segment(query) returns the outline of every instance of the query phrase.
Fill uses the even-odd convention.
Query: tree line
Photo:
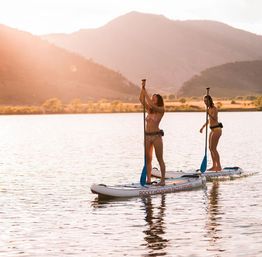
[[[141,112],[143,111],[142,107],[140,103],[125,103],[119,100],[115,100],[111,101],[104,99],[97,101],[89,101],[86,103],[82,103],[81,99],[74,99],[68,104],[63,103],[60,99],[56,98],[52,98],[45,101],[42,105],[38,106],[28,106],[24,105],[18,106],[10,106],[4,105],[0,106],[0,114],[61,114],[84,113],[101,113],[132,112]],[[177,98],[173,95],[169,96],[163,96],[166,103],[165,109],[169,112],[182,111],[203,111],[204,109],[202,106],[189,104],[192,102],[202,102],[202,98],[193,97],[189,98]],[[241,101],[249,100],[255,106],[255,110],[262,111],[262,95],[260,96],[251,96],[231,98],[231,104],[234,105]],[[223,100],[219,101],[216,101],[216,104],[219,109],[222,109],[223,105]],[[171,104],[176,102],[178,104]]]

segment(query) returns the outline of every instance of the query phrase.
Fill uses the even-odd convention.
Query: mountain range
[[[257,60],[262,59],[262,36],[231,27],[225,24],[219,22],[202,20],[194,21],[183,21],[171,20],[161,15],[146,14],[136,12],[132,12],[114,19],[104,26],[96,29],[83,29],[71,34],[52,34],[43,36],[43,38],[59,46],[93,60],[106,66],[118,71],[134,83],[137,83],[140,79],[144,77],[148,78],[148,82],[151,87],[161,92],[174,93],[187,81],[195,75],[208,68],[232,62]]]
[[[194,76],[193,78],[186,82],[183,86],[179,91],[178,96],[201,96],[205,94],[205,88],[210,87],[213,95],[217,97],[233,97],[237,96],[258,95],[262,95],[262,60],[255,61],[239,62],[230,63],[210,68],[205,70],[199,75]]]
[[[81,30],[71,34],[59,34],[47,35],[39,37],[23,31],[0,25],[0,104],[41,104],[47,99],[56,97],[66,103],[78,98],[85,102],[89,100],[110,99],[119,99],[125,101],[136,101],[140,90],[137,85],[142,78],[147,78],[147,85],[150,91],[156,90],[161,93],[170,94],[176,93],[182,96],[194,96],[203,95],[203,88],[212,86],[212,93],[218,96],[232,96],[261,94],[261,84],[262,37],[242,30],[236,29],[222,23],[211,21],[176,21],[167,19],[164,16],[132,12],[115,19],[104,26],[96,29]]]
[[[0,104],[41,104],[47,99],[56,97],[65,102],[69,102],[74,99],[78,98],[84,101],[95,99],[95,100],[103,98],[112,99],[126,99],[124,100],[137,99],[139,92],[139,88],[122,76],[121,74],[85,58],[77,54],[69,52],[29,33],[20,31],[0,24]]]

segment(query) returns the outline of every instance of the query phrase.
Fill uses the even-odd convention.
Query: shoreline
[[[105,101],[82,103],[81,104],[80,100],[71,102],[70,104],[64,104],[59,100],[54,98],[49,100],[40,106],[26,105],[0,105],[0,115],[34,115],[57,114],[81,114],[104,113],[139,113],[143,112],[142,106],[139,102],[133,103],[127,103],[119,101],[113,101],[111,102]],[[253,112],[262,111],[262,109],[260,106],[256,106],[253,101],[249,100],[245,100],[234,102],[231,100],[225,100],[221,101],[214,101],[220,113],[221,112]],[[202,101],[187,101],[182,103],[179,101],[165,101],[165,112],[205,112],[205,107]]]

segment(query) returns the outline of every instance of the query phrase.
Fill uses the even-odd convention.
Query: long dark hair
[[[162,107],[164,107],[164,102],[163,97],[159,94],[155,94],[152,96],[156,96],[157,98],[157,106]],[[151,108],[150,107],[149,113],[155,113],[155,111]]]
[[[214,107],[214,103],[212,97],[209,95],[205,95],[204,98],[204,100],[207,100],[207,107],[212,107],[210,108]]]
[[[157,106],[162,107],[164,106],[164,102],[163,97],[159,94],[155,94],[152,96],[156,96],[157,98]]]

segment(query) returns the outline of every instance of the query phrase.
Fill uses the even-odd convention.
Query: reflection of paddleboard
[[[115,197],[127,197],[144,196],[158,194],[169,193],[181,191],[190,190],[204,186],[206,181],[206,177],[199,175],[195,174],[193,175],[188,175],[177,178],[171,179],[167,179],[164,186],[158,186],[153,184],[149,185],[142,186],[138,183],[110,186],[102,184],[93,184],[91,187],[91,191],[96,194],[100,196]]]
[[[248,175],[252,175],[253,173],[244,172],[241,168],[237,167],[226,167],[222,170],[218,172],[212,171],[206,171],[201,175],[205,176],[207,181],[218,180],[224,180],[231,179],[248,176]],[[181,177],[181,176],[186,175],[200,174],[201,173],[198,169],[197,171],[191,171],[187,172],[179,171],[166,171],[166,176],[165,174],[166,179]],[[151,173],[153,177],[161,178],[161,173],[157,168],[153,168]]]

